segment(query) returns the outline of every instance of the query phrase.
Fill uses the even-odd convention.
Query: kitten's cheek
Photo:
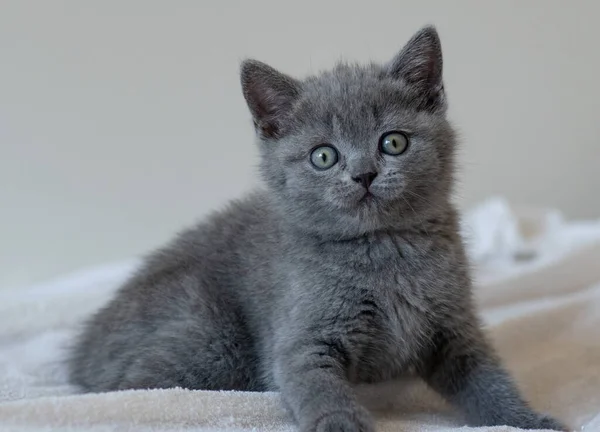
[[[351,206],[352,198],[351,196],[348,196],[348,192],[342,188],[330,188],[323,191],[322,198],[325,205],[332,206],[339,209],[345,209]]]
[[[403,188],[401,185],[397,185],[391,186],[388,185],[384,186],[372,186],[371,191],[375,197],[379,198],[379,199],[387,201],[400,199],[403,192]]]

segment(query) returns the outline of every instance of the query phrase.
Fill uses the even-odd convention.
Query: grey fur
[[[440,42],[435,29],[428,27],[420,31],[388,65],[340,65],[320,75],[297,81],[257,61],[244,61],[241,70],[242,88],[256,126],[266,187],[178,236],[172,243],[150,255],[140,270],[124,285],[113,300],[88,322],[73,351],[69,364],[71,381],[88,391],[146,388],[184,387],[193,389],[278,390],[302,431],[373,431],[370,414],[357,403],[350,385],[354,383],[374,383],[414,372],[461,410],[470,425],[509,425],[527,428],[564,428],[558,422],[533,412],[524,401],[483,334],[472,303],[469,267],[458,231],[457,215],[450,202],[454,168],[455,136],[446,118]],[[398,156],[382,155],[377,144],[383,133],[395,130],[405,131],[411,140],[406,152]],[[310,163],[311,149],[326,142],[339,150],[340,161],[329,170],[316,170]],[[352,178],[367,172],[378,173],[370,188],[373,197],[364,199],[365,189]]]

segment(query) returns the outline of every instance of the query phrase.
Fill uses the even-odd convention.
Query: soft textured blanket
[[[564,223],[557,213],[515,212],[501,201],[490,201],[466,216],[466,233],[476,270],[476,297],[494,342],[528,398],[537,409],[551,413],[566,422],[575,430],[600,431],[600,223]],[[104,303],[136,264],[132,262],[95,269],[51,283],[25,289],[0,291],[0,431],[62,430],[123,431],[128,430],[183,431],[293,431],[294,427],[280,407],[277,393],[205,392],[178,389],[79,395],[66,383],[63,363],[64,349],[80,321]],[[418,382],[394,382],[383,385],[358,388],[359,395],[374,412],[381,431],[444,431],[469,430],[445,403]],[[510,427],[480,428],[487,431],[512,431]]]

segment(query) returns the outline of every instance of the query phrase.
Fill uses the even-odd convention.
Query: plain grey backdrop
[[[239,61],[252,56],[299,77],[332,66],[339,58],[361,61],[389,59],[419,27],[430,22],[438,26],[444,50],[446,87],[450,102],[450,115],[461,134],[461,173],[457,201],[465,207],[491,195],[503,195],[516,203],[557,207],[574,217],[600,216],[598,164],[600,160],[600,89],[596,83],[600,72],[600,29],[597,25],[600,3],[593,1],[526,0],[483,2],[477,0],[431,1],[374,0],[370,1],[176,1],[108,0],[103,2],[2,0],[0,12],[0,288],[28,284],[86,266],[123,259],[144,252],[168,239],[174,232],[256,185],[256,159],[250,118],[242,98],[238,77]]]

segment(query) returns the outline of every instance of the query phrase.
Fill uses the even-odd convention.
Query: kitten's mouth
[[[365,203],[370,204],[374,202],[376,198],[370,191],[368,191],[360,198],[359,202],[361,203]]]

